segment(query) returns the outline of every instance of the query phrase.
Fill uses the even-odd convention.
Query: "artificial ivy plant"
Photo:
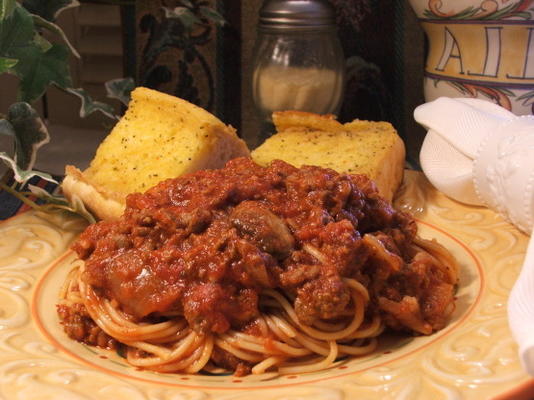
[[[0,115],[0,134],[12,137],[14,145],[12,151],[0,151],[0,158],[13,172],[16,187],[8,187],[0,181],[0,186],[25,201],[30,201],[17,190],[31,178],[36,175],[46,180],[56,182],[49,174],[33,170],[37,152],[42,145],[49,142],[50,136],[46,125],[32,105],[42,97],[48,87],[54,86],[79,98],[81,102],[80,116],[84,117],[94,112],[98,111],[113,119],[117,119],[112,106],[103,102],[93,101],[83,88],[74,88],[69,67],[69,56],[80,57],[62,30],[56,23],[57,16],[66,9],[79,6],[78,0],[24,0],[20,2],[13,0],[0,0],[0,74],[12,74],[18,78],[17,102],[11,105],[7,111],[7,115]],[[118,79],[106,83],[108,97],[127,103],[134,84],[132,79]],[[45,194],[33,187],[34,195],[44,198]],[[50,204],[51,199],[48,194],[47,199]],[[56,199],[51,203],[57,203],[60,199]],[[68,207],[65,201],[63,206]]]

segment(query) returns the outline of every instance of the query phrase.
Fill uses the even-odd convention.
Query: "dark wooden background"
[[[168,26],[162,7],[182,6],[181,0],[139,0],[132,6],[124,6],[122,11],[124,34],[123,38],[125,74],[134,76],[138,84],[155,88],[189,100],[209,110],[242,133],[250,135],[259,130],[259,121],[251,99],[251,61],[261,0],[229,0],[189,1],[195,6],[210,6],[224,17],[226,24],[222,27],[210,26],[208,31],[196,32],[201,38],[189,43],[176,42],[177,46],[165,47],[161,38]],[[422,76],[424,64],[424,34],[407,2],[396,0],[330,0],[336,8],[339,34],[347,61],[348,70],[344,101],[338,118],[344,123],[353,119],[386,120],[393,124],[407,144],[409,162],[416,167],[418,154],[424,132],[412,119],[413,108],[423,102]],[[188,57],[183,54],[192,48],[198,57]],[[153,58],[147,57],[147,48],[151,48]],[[147,73],[147,68],[157,69],[155,73]]]
[[[137,85],[144,85],[179,96],[208,109],[225,122],[234,126],[243,137],[250,137],[260,131],[260,124],[253,105],[251,93],[252,50],[256,37],[256,29],[261,0],[80,0],[80,7],[71,8],[60,15],[58,22],[82,58],[70,57],[74,87],[83,87],[92,98],[115,106],[117,114],[125,109],[119,102],[108,97],[103,83],[125,76],[134,77]],[[413,109],[423,102],[424,34],[407,0],[329,0],[336,7],[339,32],[347,61],[348,75],[344,101],[339,117],[343,123],[355,118],[391,121],[407,144],[409,164],[418,167],[418,153],[425,131],[413,121]],[[46,171],[62,174],[66,163],[85,168],[93,157],[98,145],[112,128],[114,122],[97,111],[84,118],[79,117],[80,102],[71,95],[51,86],[46,93],[46,106],[41,100],[34,105],[41,115],[46,115],[52,141],[40,150],[38,167]],[[187,37],[179,23],[166,18],[164,8],[180,7],[211,7],[222,15],[227,24],[217,27],[205,20]],[[13,75],[3,74],[0,78],[0,113],[6,112],[9,105],[16,101],[18,81]],[[1,149],[12,148],[11,137],[0,137]]]

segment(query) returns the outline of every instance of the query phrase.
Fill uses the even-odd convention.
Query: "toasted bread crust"
[[[343,124],[342,124],[336,120],[334,114],[318,114],[302,111],[275,111],[272,116],[274,124],[278,133],[290,129],[304,130],[302,129],[311,130],[319,130],[337,132],[344,129]]]
[[[72,202],[74,196],[79,197],[89,211],[99,219],[108,220],[117,218],[123,213],[125,206],[124,202],[116,200],[101,192],[93,185],[85,180],[82,172],[74,166],[66,165],[66,174],[61,186],[64,194],[67,199]]]
[[[97,218],[104,219],[116,218],[124,212],[126,196],[134,192],[143,192],[160,181],[202,169],[221,168],[230,159],[250,154],[245,142],[239,138],[232,127],[225,124],[207,111],[182,99],[150,89],[139,87],[132,92],[132,100],[125,114],[98,148],[96,154],[89,167],[83,172],[72,166],[67,166],[62,187],[67,198],[78,197]]]
[[[377,174],[371,179],[374,179],[380,194],[389,201],[392,202],[396,192],[402,182],[404,174],[405,158],[405,147],[403,142],[398,136],[397,139],[388,153],[382,162],[382,167],[378,169]]]
[[[298,111],[273,112],[273,119],[277,132],[252,152],[252,158],[261,165],[266,165],[277,158],[299,167],[303,165],[315,165],[331,168],[339,172],[367,174],[375,182],[381,195],[391,201],[403,178],[405,155],[404,143],[389,122],[377,122],[357,120],[343,124],[339,122],[331,115],[321,115]]]
[[[183,100],[145,88],[137,88],[132,94],[133,101],[124,117],[100,146],[89,168],[83,172],[73,166],[67,166],[62,188],[68,199],[79,198],[97,218],[105,220],[117,218],[124,212],[126,197],[130,192],[143,191],[162,180],[201,169],[221,168],[231,158],[251,155],[246,145],[236,134],[233,128],[224,124],[211,114]],[[252,158],[262,166],[275,159],[281,159],[296,166],[315,165],[331,168],[339,172],[367,174],[376,184],[381,195],[391,201],[403,178],[405,152],[404,143],[390,124],[386,122],[353,121],[344,125],[336,120],[334,115],[323,115],[298,111],[281,111],[273,114],[273,120],[278,132],[252,153]],[[151,146],[155,146],[154,152],[146,149]],[[181,141],[173,142],[178,136]]]

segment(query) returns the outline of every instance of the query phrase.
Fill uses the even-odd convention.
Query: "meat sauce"
[[[368,308],[371,313],[380,313],[391,328],[428,332],[444,326],[444,309],[452,300],[454,283],[432,269],[432,260],[414,250],[411,244],[416,234],[416,225],[411,217],[395,210],[378,195],[375,184],[363,175],[338,174],[333,170],[310,166],[297,168],[276,160],[267,169],[246,158],[239,158],[229,162],[224,169],[200,171],[160,183],[143,194],[137,193],[127,196],[127,209],[120,219],[91,225],[72,247],[85,262],[84,280],[102,295],[114,300],[137,321],[167,314],[181,314],[196,331],[222,333],[231,328],[246,329],[260,313],[259,295],[265,288],[278,288],[293,297],[295,310],[301,323],[310,324],[319,319],[334,319],[346,314],[351,302],[350,292],[342,277],[355,278],[368,288],[371,298]],[[388,261],[379,255],[376,244],[387,251]],[[405,303],[406,296],[412,296],[417,304]]]

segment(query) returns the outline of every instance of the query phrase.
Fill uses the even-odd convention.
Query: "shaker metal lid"
[[[259,28],[270,29],[305,28],[331,29],[335,27],[335,11],[331,4],[326,0],[265,0],[260,10]]]

